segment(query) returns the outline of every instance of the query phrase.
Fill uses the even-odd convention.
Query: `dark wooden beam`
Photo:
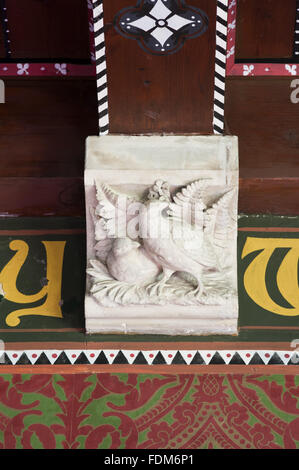
[[[237,4],[236,55],[236,59],[254,59],[275,58],[279,59],[292,57],[296,9],[296,0],[238,0]]]
[[[38,216],[72,216],[85,217],[84,181],[82,177],[30,178],[20,178],[0,178],[0,215],[33,217]],[[270,178],[240,178],[239,213],[253,214],[299,215],[299,178],[274,179]]]
[[[58,58],[64,58],[87,61],[90,59],[89,44],[89,37],[87,0],[57,0],[45,1],[27,0],[24,2],[17,0],[6,0],[10,43],[13,59],[25,59],[28,63],[32,59],[54,60]]]
[[[291,86],[293,78],[285,77],[230,77],[227,81],[226,106],[226,127],[227,133],[239,136],[240,158],[240,177],[245,178],[282,178],[299,177],[299,104],[291,103],[291,92],[295,90]]]
[[[41,79],[24,79],[21,77],[13,79],[5,79],[6,91],[6,103],[0,106],[0,145],[1,167],[0,173],[2,177],[13,176],[31,177],[56,176],[82,176],[84,166],[85,139],[90,135],[96,135],[98,131],[98,121],[96,99],[96,85],[95,80]]]

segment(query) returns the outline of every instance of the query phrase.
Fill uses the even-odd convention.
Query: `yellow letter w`
[[[299,243],[299,239],[275,238],[260,238],[248,237],[243,250],[242,258],[255,251],[262,250],[254,259],[247,268],[244,275],[244,286],[248,294],[254,301],[257,304],[266,310],[279,315],[288,316],[299,316],[299,298],[298,275]],[[268,292],[266,285],[266,272],[269,261],[273,253],[276,248],[290,248],[282,261],[277,273],[276,279],[277,287],[282,295],[293,308],[286,308],[279,305],[273,301]]]

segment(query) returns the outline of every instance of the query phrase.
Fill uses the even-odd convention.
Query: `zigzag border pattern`
[[[109,131],[109,122],[108,99],[107,73],[106,62],[105,40],[104,27],[103,0],[92,0],[93,10],[94,27],[95,49],[96,69],[97,91],[99,122],[99,135],[106,135]]]
[[[199,365],[244,365],[248,366],[257,365],[299,365],[299,354],[293,351],[253,350],[138,350],[85,350],[81,349],[71,350],[67,349],[63,350],[56,350],[8,350],[0,353],[0,372],[1,370],[1,365],[74,365],[82,364],[89,365],[110,365],[114,364],[131,365]]]
[[[214,109],[213,128],[215,134],[223,134],[224,130],[224,115],[225,93],[226,64],[227,36],[228,12],[228,0],[217,0],[216,27],[216,46],[215,69],[215,78],[214,101]]]

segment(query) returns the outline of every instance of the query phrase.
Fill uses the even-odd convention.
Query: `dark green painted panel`
[[[299,232],[285,232],[285,228],[299,228],[299,218],[291,217],[265,216],[240,216],[239,221],[238,256],[239,295],[239,327],[264,327],[260,330],[242,329],[238,336],[174,337],[155,335],[86,335],[78,330],[84,329],[85,254],[85,220],[78,218],[24,218],[2,219],[0,226],[0,271],[14,254],[9,248],[9,242],[15,239],[26,241],[30,248],[28,256],[18,278],[18,288],[25,293],[31,294],[41,290],[41,279],[45,278],[46,253],[41,241],[66,241],[63,269],[62,290],[62,305],[63,319],[37,316],[22,316],[20,325],[14,328],[8,327],[5,322],[7,314],[17,308],[24,308],[4,299],[0,302],[0,319],[1,339],[7,342],[50,341],[74,342],[96,341],[100,342],[115,341],[142,341],[146,342],[159,341],[171,342],[186,341],[199,341],[203,342],[212,341],[264,341],[287,342],[299,337],[299,331],[292,331],[292,327],[299,327],[299,317],[291,317],[281,316],[267,311],[257,305],[247,294],[243,285],[243,276],[246,268],[256,254],[251,254],[241,261],[241,254],[247,237],[272,238],[299,238]],[[277,249],[272,257],[267,270],[267,286],[270,294],[277,303],[285,307],[289,306],[279,292],[275,281],[277,270],[287,251],[286,249]],[[3,234],[3,230],[42,230],[49,233],[43,235],[36,233],[30,235],[10,234]],[[253,231],[251,227],[260,228],[265,227],[276,228],[276,231]],[[54,230],[65,230],[66,234],[53,234]],[[77,330],[68,332],[58,330],[72,328]],[[269,331],[265,327],[279,327]],[[24,332],[28,329],[32,330],[36,329],[41,331]],[[33,305],[42,304],[43,300]],[[76,231],[71,235],[70,230]],[[246,227],[252,230],[247,232]]]

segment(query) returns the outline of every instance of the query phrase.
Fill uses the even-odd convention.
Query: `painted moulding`
[[[238,141],[236,137],[224,136],[108,136],[87,138],[85,181],[87,220],[87,279],[85,305],[86,333],[138,333],[180,335],[237,334],[238,308],[237,283],[237,212],[238,190]]]

